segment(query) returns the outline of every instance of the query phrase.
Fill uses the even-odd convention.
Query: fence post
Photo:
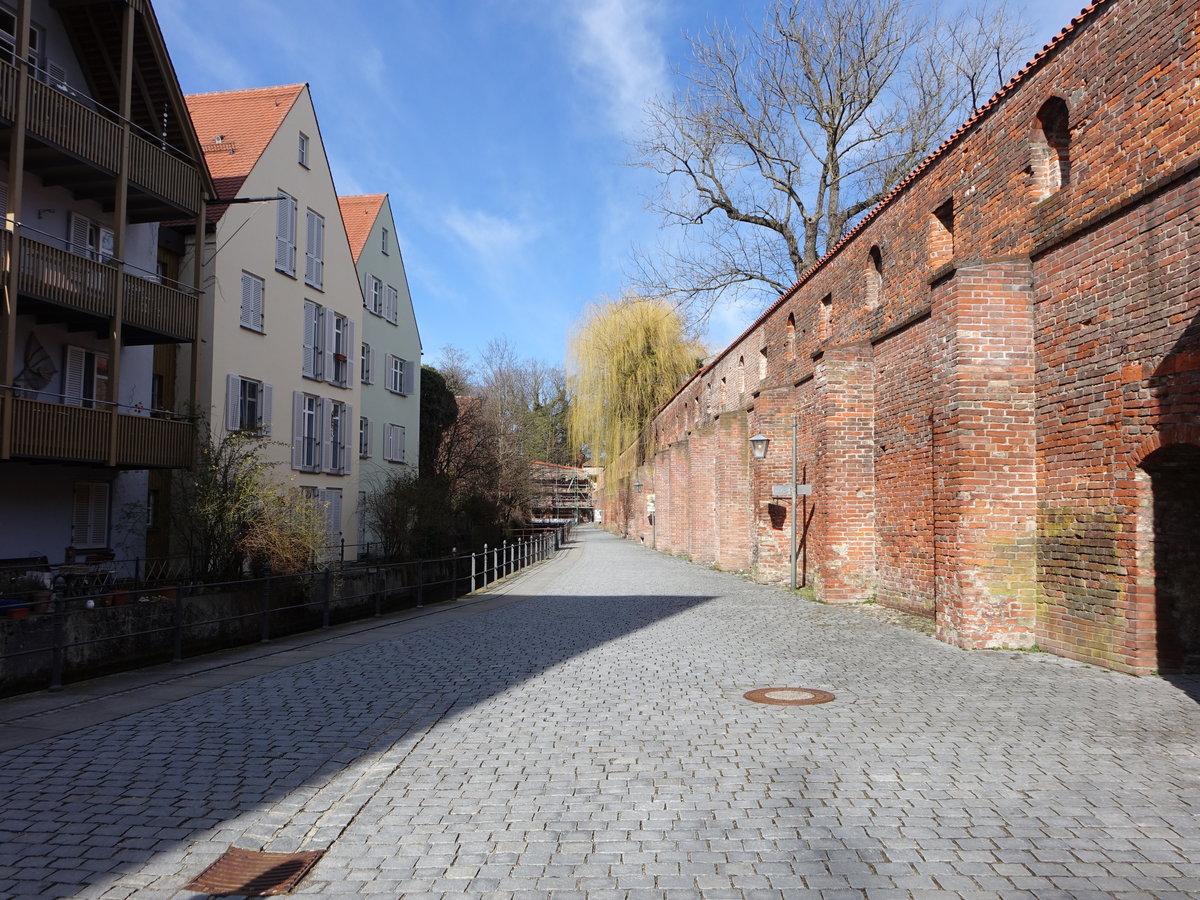
[[[451,600],[455,600],[459,596],[458,589],[458,571],[459,567],[458,562],[459,558],[457,552],[457,547],[452,547],[450,563],[451,565],[451,575],[450,579],[451,585]]]
[[[470,558],[471,559],[470,566],[470,592],[474,593],[476,589],[476,554],[472,550]]]
[[[328,629],[330,626],[330,610],[333,597],[333,581],[332,570],[329,566],[324,571],[323,598],[322,623],[322,629]]]
[[[487,543],[484,543],[483,547],[482,570],[482,586],[485,587],[490,583],[489,574],[489,552]]]
[[[264,643],[271,642],[269,620],[271,601],[271,577],[269,564],[264,564],[264,575],[261,596],[261,611],[260,615],[261,633],[260,641]]]
[[[493,559],[492,564],[493,581],[494,581],[499,579],[499,559],[500,547],[493,547],[492,554]]]
[[[181,583],[175,586],[174,597],[173,649],[172,656],[172,663],[182,663],[183,610],[184,587]]]
[[[63,687],[62,679],[65,653],[65,607],[66,601],[61,592],[54,592],[54,628],[50,691],[55,692],[61,691]]]
[[[417,601],[417,608],[423,607],[423,581],[422,562],[419,558],[416,562],[416,579]]]

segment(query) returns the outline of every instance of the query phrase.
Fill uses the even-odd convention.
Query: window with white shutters
[[[403,426],[389,423],[386,427],[384,446],[384,459],[389,462],[405,463],[405,430]]]
[[[114,257],[114,233],[111,229],[73,211],[69,218],[68,245],[70,252],[101,262],[110,262]]]
[[[354,322],[346,317],[327,309],[324,314],[325,324],[325,342],[323,346],[325,356],[323,372],[329,383],[344,387],[350,387],[353,383]]]
[[[109,511],[109,484],[104,482],[78,482],[74,484],[71,530],[71,545],[78,549],[99,548],[107,546]]]
[[[383,284],[379,279],[372,275],[367,275],[364,297],[364,304],[371,312],[377,315],[383,315]]]
[[[109,355],[75,346],[66,346],[64,353],[63,382],[63,402],[68,405],[88,407],[100,406],[109,400]]]
[[[322,466],[324,454],[322,427],[322,407],[321,398],[295,391],[293,397],[292,468],[303,471],[319,471]]]
[[[360,458],[370,458],[371,454],[371,421],[366,417],[360,417],[359,422],[359,454]]]
[[[385,291],[385,305],[384,316],[388,322],[395,324],[397,321],[398,309],[398,293],[396,288],[387,284]]]
[[[374,355],[371,346],[365,342],[361,344],[361,355],[360,378],[361,383],[366,384],[370,384],[374,382]]]
[[[264,281],[250,273],[242,272],[242,290],[240,323],[243,327],[260,332],[264,332]]]
[[[323,470],[330,474],[350,474],[351,470],[349,444],[352,414],[350,405],[323,398],[322,405],[325,412],[328,439],[325,443]]]
[[[270,434],[272,398],[273,390],[271,384],[230,374],[227,378],[226,417],[225,423],[227,430],[252,432],[258,434]]]
[[[280,190],[277,204],[277,234],[275,264],[276,269],[291,276],[295,276],[296,224],[297,205],[294,198]]]
[[[307,216],[305,280],[307,284],[319,289],[323,288],[323,257],[324,235],[324,218],[309,208]]]
[[[323,309],[317,303],[305,300],[304,307],[302,373],[305,377],[322,380],[324,359]]]
[[[409,395],[413,392],[414,364],[391,354],[386,354],[386,388],[391,392],[403,395]]]

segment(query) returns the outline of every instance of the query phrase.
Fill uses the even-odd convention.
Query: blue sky
[[[436,363],[441,347],[451,344],[475,356],[493,337],[507,337],[522,356],[560,365],[569,331],[586,304],[603,295],[619,295],[632,244],[653,244],[659,219],[644,208],[653,186],[649,173],[626,165],[646,97],[671,90],[673,69],[687,59],[683,33],[700,31],[713,20],[757,21],[766,0],[342,0],[334,6],[315,0],[157,0],[155,5],[183,90],[188,93],[309,82],[339,194],[390,193],[427,361]],[[1031,14],[1039,47],[1080,11],[1080,0],[1040,0]],[[707,339],[714,350],[737,335],[752,316],[734,311],[714,320]]]

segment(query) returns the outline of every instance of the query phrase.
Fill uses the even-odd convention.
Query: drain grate
[[[184,888],[215,896],[239,895],[252,897],[281,895],[290,892],[326,851],[322,850],[297,853],[275,853],[231,848]]]
[[[759,703],[775,705],[812,705],[826,703],[835,699],[835,695],[826,691],[815,689],[784,687],[754,689],[744,694],[745,699]]]

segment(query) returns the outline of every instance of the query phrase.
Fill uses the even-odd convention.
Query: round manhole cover
[[[835,699],[835,695],[826,691],[815,689],[784,687],[771,687],[752,690],[744,694],[745,699],[759,703],[777,705],[810,705],[826,703]]]

